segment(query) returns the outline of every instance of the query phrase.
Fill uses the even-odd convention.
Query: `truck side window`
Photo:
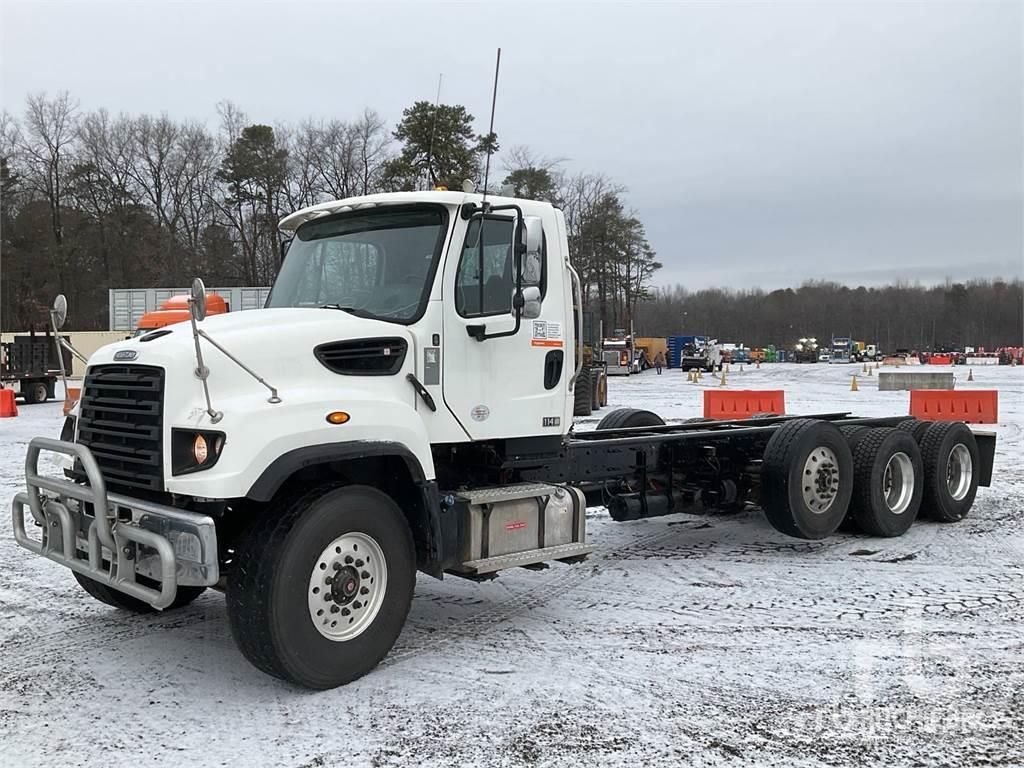
[[[474,218],[470,221],[457,272],[455,289],[457,310],[462,317],[475,317],[512,313],[512,296],[515,284],[513,248],[514,219],[494,216]]]

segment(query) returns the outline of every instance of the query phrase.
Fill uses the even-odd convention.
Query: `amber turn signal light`
[[[349,421],[350,417],[348,413],[341,411],[336,411],[329,413],[326,417],[326,419],[329,423],[338,425],[343,424]]]

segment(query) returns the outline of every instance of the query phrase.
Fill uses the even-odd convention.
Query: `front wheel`
[[[109,606],[139,614],[155,613],[158,610],[148,603],[81,574],[77,572],[73,572],[74,577],[85,592],[97,600]],[[175,599],[164,611],[180,608],[188,605],[200,596],[207,588],[199,586],[177,586]],[[159,583],[144,577],[137,577],[138,583],[155,588],[159,588]]]
[[[410,528],[395,501],[374,487],[356,486],[318,488],[289,503],[273,505],[247,535],[227,584],[227,608],[232,633],[245,658],[266,673],[308,688],[325,689],[349,683],[373,669],[390,650],[400,633],[410,607],[415,580],[415,554]]]

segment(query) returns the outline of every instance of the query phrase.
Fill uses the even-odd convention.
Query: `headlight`
[[[172,429],[172,475],[178,475],[190,473],[208,469],[216,464],[223,449],[226,439],[224,432],[177,429]]]

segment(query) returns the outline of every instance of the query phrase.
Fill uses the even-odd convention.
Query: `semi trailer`
[[[899,536],[922,514],[948,523],[962,519],[991,477],[996,437],[955,422],[932,423],[901,417],[859,418],[843,413],[670,423],[640,407],[613,410],[590,433],[572,430],[574,396],[582,367],[582,288],[569,256],[563,212],[544,202],[445,192],[380,194],[321,204],[295,212],[279,224],[291,242],[265,309],[205,317],[205,289],[197,279],[190,295],[190,321],[104,347],[90,358],[80,400],[58,439],[37,436],[28,443],[25,489],[13,499],[13,533],[20,546],[69,568],[84,591],[105,604],[140,613],[180,608],[210,588],[224,591],[230,629],[245,658],[270,675],[317,690],[342,685],[367,673],[387,655],[407,619],[417,571],[436,578],[490,579],[504,569],[574,563],[587,556],[586,508],[602,504],[619,521],[759,505],[774,528],[790,536],[821,540],[845,522],[873,536]],[[41,473],[40,455],[61,453],[70,463],[63,478]]]

